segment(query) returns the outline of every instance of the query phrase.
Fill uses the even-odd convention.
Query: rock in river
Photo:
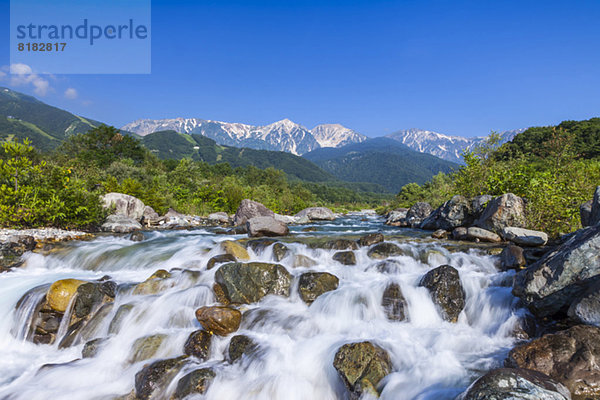
[[[204,394],[216,376],[215,372],[209,368],[201,368],[193,371],[187,374],[179,380],[173,398],[177,400],[186,398],[193,394]]]
[[[191,333],[186,341],[184,345],[184,354],[195,357],[203,361],[207,360],[210,356],[210,349],[212,338],[212,334],[204,330],[198,330]]]
[[[248,220],[255,217],[266,216],[274,217],[274,212],[269,209],[262,204],[258,202],[247,199],[243,199],[235,214],[233,221],[234,225],[238,226],[241,225],[245,225]]]
[[[375,259],[385,259],[390,257],[404,255],[404,251],[397,245],[389,242],[384,242],[376,245],[369,249],[368,254],[369,257]]]
[[[249,263],[232,263],[221,266],[217,271],[215,275],[215,290],[222,294],[224,300],[228,303],[244,303],[248,304],[258,301],[268,294],[274,294],[288,297],[290,292],[291,276],[287,270],[281,265],[277,264],[254,262]]]
[[[334,366],[349,392],[351,399],[356,400],[365,394],[377,396],[379,393],[378,386],[381,380],[392,371],[392,363],[386,351],[370,342],[366,341],[364,342],[344,344],[337,352],[334,359]]]
[[[332,256],[333,260],[337,261],[344,265],[355,265],[356,263],[356,257],[354,252],[352,251],[339,251],[341,252],[337,252]]]
[[[421,280],[420,285],[428,289],[434,303],[439,307],[442,317],[446,320],[452,322],[456,322],[460,313],[465,305],[465,293],[461,283],[458,271],[454,268],[448,265],[443,265],[427,272]]]
[[[324,293],[337,289],[340,280],[334,275],[324,272],[308,272],[310,273],[305,273],[300,276],[298,289],[300,296],[304,302],[310,305],[318,297]]]
[[[202,326],[208,331],[220,336],[225,336],[238,330],[241,322],[242,315],[240,311],[230,307],[222,306],[209,306],[205,307],[202,307],[196,310],[196,317]]]
[[[247,230],[250,237],[258,237],[267,236],[272,237],[281,236],[285,236],[289,234],[289,229],[286,224],[278,221],[274,218],[269,216],[262,216],[260,217],[254,217],[248,220],[246,223]]]

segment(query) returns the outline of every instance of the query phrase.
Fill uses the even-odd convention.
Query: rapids
[[[374,215],[354,214],[330,223],[314,224],[315,232],[300,231],[307,226],[292,227],[293,238],[285,240],[292,253],[306,255],[318,262],[311,268],[293,267],[293,257],[289,255],[280,262],[295,278],[307,271],[330,272],[340,279],[339,288],[324,294],[308,307],[299,297],[295,279],[289,298],[268,296],[258,303],[240,307],[242,311],[256,310],[245,315],[238,334],[245,334],[257,342],[260,350],[254,355],[234,364],[227,363],[224,356],[231,336],[213,338],[210,360],[186,366],[159,396],[166,399],[172,395],[178,379],[192,368],[210,366],[216,371],[216,377],[206,394],[197,398],[225,400],[230,399],[344,399],[345,389],[332,364],[337,349],[345,343],[368,340],[388,351],[394,371],[385,378],[381,399],[452,399],[486,371],[499,366],[516,339],[511,336],[515,324],[524,313],[506,285],[512,272],[499,272],[487,251],[476,247],[464,251],[447,242],[429,240],[426,232],[384,226],[382,220]],[[166,335],[152,360],[182,356],[184,343],[191,332],[201,328],[193,313],[199,306],[217,304],[212,289],[216,268],[206,270],[207,260],[219,253],[218,241],[242,239],[246,236],[217,235],[209,230],[145,232],[144,242],[132,242],[125,237],[101,236],[91,241],[71,242],[46,253],[28,253],[25,266],[0,276],[0,398],[13,400],[114,399],[132,392],[135,374],[150,360],[135,361],[131,348],[137,339],[156,334]],[[25,338],[36,305],[51,282],[67,278],[95,280],[107,275],[120,285],[114,304],[73,346],[61,349],[57,345],[34,344]],[[357,266],[345,266],[331,259],[335,250],[314,249],[304,244],[316,237],[356,237],[373,232],[381,232],[414,255],[392,257],[383,269],[376,266],[382,262],[368,258],[366,246],[356,250]],[[456,324],[443,321],[425,289],[417,285],[427,270],[448,263],[458,270],[466,295],[466,305]],[[390,282],[399,283],[407,303],[408,321],[394,322],[387,320],[381,302],[383,291]],[[128,285],[143,281],[159,269],[181,269],[201,272],[174,274],[174,283],[158,294],[133,294]],[[80,358],[86,340],[107,338],[94,358]],[[252,260],[273,262],[271,246],[260,253],[249,250]],[[111,322],[123,304],[131,309],[121,319],[121,330],[111,329]],[[61,325],[59,336],[65,332]]]

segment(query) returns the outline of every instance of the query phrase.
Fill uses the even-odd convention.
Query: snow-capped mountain
[[[338,124],[327,124],[319,125],[312,130],[306,128],[287,119],[263,126],[255,126],[238,123],[231,123],[191,118],[178,118],[174,119],[151,120],[147,119],[135,121],[122,127],[122,129],[144,136],[157,131],[170,130],[188,134],[200,134],[210,138],[223,145],[260,149],[284,151],[300,155],[321,147],[338,147],[346,144],[362,142],[366,137]]]
[[[407,129],[398,131],[386,136],[404,144],[410,148],[419,152],[431,154],[440,158],[450,161],[462,163],[462,152],[466,149],[470,149],[477,144],[483,141],[485,137],[468,138],[457,136],[451,136],[427,130],[413,129]],[[501,143],[509,141],[519,133],[523,132],[526,129],[518,129],[502,132],[501,135]]]
[[[312,129],[311,132],[314,137],[320,145],[320,147],[341,147],[348,144],[355,143],[359,143],[367,140],[367,137],[358,133],[339,124],[321,124]]]

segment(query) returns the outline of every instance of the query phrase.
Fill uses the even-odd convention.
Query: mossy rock
[[[218,297],[223,299],[225,303],[244,304],[248,304],[256,302],[260,300],[265,296],[271,294],[289,297],[291,281],[291,274],[281,265],[268,263],[252,262],[250,263],[232,263],[221,266],[217,271],[215,275],[216,286],[215,291]]]
[[[245,247],[238,243],[233,241],[223,241],[220,245],[222,251],[226,254],[228,254],[234,257],[239,261],[246,261],[250,260],[250,256],[248,252]]]

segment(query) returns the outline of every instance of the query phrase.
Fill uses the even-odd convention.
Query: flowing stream
[[[448,242],[430,240],[426,232],[388,227],[376,215],[356,214],[328,223],[314,224],[315,232],[303,232],[306,225],[291,228],[295,237],[285,241],[291,252],[280,262],[295,278],[307,271],[329,272],[339,278],[339,289],[325,293],[308,307],[298,295],[296,278],[293,282],[290,298],[269,295],[258,303],[240,307],[246,313],[238,334],[245,334],[259,344],[259,352],[234,364],[224,361],[231,335],[212,339],[210,360],[205,361],[191,360],[159,397],[167,399],[172,395],[178,379],[192,368],[211,366],[217,375],[206,393],[196,398],[225,400],[232,399],[345,399],[345,388],[332,364],[337,349],[345,343],[368,340],[386,350],[393,364],[393,371],[383,381],[382,399],[452,399],[486,371],[499,366],[516,340],[512,335],[515,324],[525,312],[511,294],[510,272],[498,272],[493,258],[482,248],[461,249]],[[201,328],[193,313],[199,306],[217,304],[212,288],[216,268],[206,270],[207,260],[220,253],[218,242],[246,237],[219,235],[208,230],[145,232],[146,240],[134,243],[125,237],[102,236],[88,242],[71,242],[47,253],[29,253],[25,266],[0,277],[0,399],[99,399],[115,399],[133,390],[135,374],[151,360],[181,356],[185,342],[190,333]],[[36,305],[52,281],[68,278],[95,280],[107,275],[120,285],[115,300],[72,346],[60,349],[58,344],[35,344],[25,339]],[[388,240],[398,244],[413,256],[392,257],[384,262],[368,258],[366,246],[356,250],[357,265],[345,266],[331,259],[336,250],[313,249],[304,243],[316,237],[357,237],[372,232],[383,232]],[[426,289],[418,286],[420,279],[428,270],[448,263],[458,270],[466,295],[466,305],[457,323],[446,322],[441,318]],[[392,282],[399,283],[407,303],[408,320],[400,322],[389,321],[381,305],[383,290]],[[138,294],[131,290],[131,285],[144,281],[159,268],[173,272],[168,284],[155,294]],[[136,339],[159,334],[165,338],[150,359],[138,360],[132,352]],[[81,353],[86,340],[106,338],[95,357],[82,358]],[[318,262],[313,268],[293,267],[294,255],[305,255]],[[273,262],[272,246],[260,252],[249,251],[253,261]],[[129,311],[119,315],[119,329],[115,329],[115,315],[125,308]],[[64,336],[65,327],[60,326],[57,336]]]

